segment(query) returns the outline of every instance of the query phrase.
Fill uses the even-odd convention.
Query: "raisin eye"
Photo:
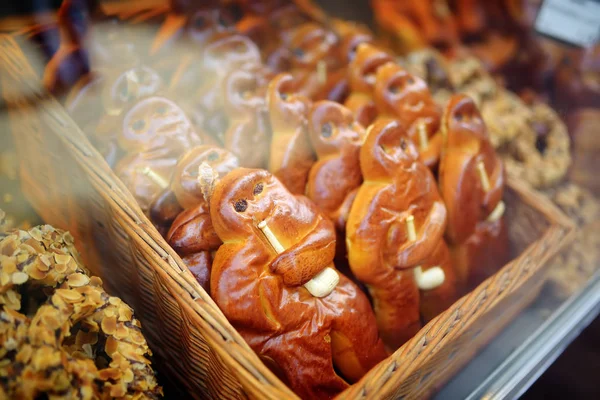
[[[409,77],[407,80],[408,83],[410,84],[414,84],[415,82],[414,78],[413,77]]]
[[[255,185],[253,192],[254,195],[258,195],[258,194],[262,193],[263,189],[263,183],[259,183]]]
[[[143,120],[137,120],[133,123],[132,128],[137,131],[138,131],[142,130],[145,126],[145,121]]]
[[[324,138],[328,138],[331,137],[333,130],[333,129],[330,123],[326,123],[322,126],[321,130],[321,134]]]
[[[218,153],[213,151],[214,152],[209,153],[208,158],[207,156],[208,161],[214,161],[218,160],[219,156]]]
[[[349,52],[349,57],[348,55],[349,60],[353,60],[356,55],[358,45],[353,45],[355,46],[352,46]]]
[[[402,150],[406,150],[407,146],[407,143],[405,139],[403,138],[401,138],[400,141],[400,146]]]
[[[459,122],[463,120],[463,115],[461,114],[455,114],[454,119]]]
[[[165,107],[164,105],[157,108],[157,113],[160,115],[165,115],[167,111],[166,105]]]
[[[120,95],[123,99],[127,99],[128,97],[128,90],[127,85],[122,85],[120,89]]]
[[[400,89],[398,85],[392,85],[388,87],[388,91],[393,94],[394,94],[398,93]]]
[[[237,212],[242,212],[246,211],[248,205],[246,200],[245,199],[241,199],[237,201],[236,202],[234,206],[234,207]]]
[[[220,15],[218,19],[219,26],[220,25],[224,27],[227,27],[229,25],[229,21],[222,15]]]
[[[200,16],[199,16],[195,18],[194,23],[194,27],[198,29],[204,28],[203,27],[205,23],[204,17]]]
[[[300,48],[296,48],[292,50],[292,53],[298,58],[302,58],[304,55],[304,50]]]
[[[280,98],[285,101],[286,99],[287,101],[288,95],[287,93],[280,93]]]

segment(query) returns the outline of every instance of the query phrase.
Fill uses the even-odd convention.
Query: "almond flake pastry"
[[[47,224],[27,230],[11,230],[0,233],[0,398],[34,399],[44,395],[51,399],[98,399],[121,398],[126,399],[157,398],[162,396],[162,390],[158,385],[148,357],[151,352],[141,331],[141,324],[133,315],[132,309],[120,299],[105,293],[100,278],[92,276],[82,264],[70,233],[56,229]]]

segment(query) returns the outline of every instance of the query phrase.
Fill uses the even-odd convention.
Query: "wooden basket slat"
[[[265,367],[229,323],[209,296],[198,284],[180,259],[144,216],[130,194],[59,103],[45,93],[22,51],[12,38],[0,37],[0,73],[4,97],[9,107],[12,129],[20,159],[24,191],[42,217],[55,225],[72,229],[77,239],[83,238],[92,243],[83,252],[87,259],[103,265],[97,269],[109,288],[133,305],[142,322],[151,347],[162,364],[161,373],[177,382],[177,389],[196,398],[295,398],[294,394]],[[419,398],[429,394],[447,380],[519,312],[538,292],[544,280],[544,261],[572,238],[573,225],[551,202],[519,181],[510,179],[506,199],[509,234],[516,258],[428,324],[410,341],[371,371],[360,381],[341,394],[339,398]]]

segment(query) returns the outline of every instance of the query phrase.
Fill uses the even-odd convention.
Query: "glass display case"
[[[48,1],[31,11],[14,4],[2,5],[0,20],[0,211],[0,232],[48,223],[71,232],[89,270],[103,279],[108,293],[124,298],[140,319],[158,377],[167,397],[272,398],[360,398],[511,399],[520,397],[600,313],[600,180],[595,175],[600,159],[600,2],[575,0],[463,1],[459,0],[283,1],[228,0],[207,2],[155,0],[149,1]],[[269,259],[252,280],[225,257],[238,251],[248,269],[258,260]],[[243,196],[229,193],[251,177],[253,187]],[[93,347],[91,359],[107,350]],[[296,306],[310,303],[309,312]]]

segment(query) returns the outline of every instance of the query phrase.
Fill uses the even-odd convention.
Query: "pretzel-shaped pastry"
[[[267,91],[267,103],[272,133],[269,163],[269,169],[293,194],[304,194],[309,172],[314,162],[314,155],[308,138],[306,117],[310,103],[308,99],[296,92],[296,84],[290,74],[279,74],[269,83]]]
[[[349,386],[345,379],[353,383],[386,355],[377,333],[375,321],[366,296],[342,274],[335,289],[326,297],[314,297],[302,285],[332,264],[335,250],[335,231],[332,223],[318,212],[315,206],[307,198],[292,195],[273,175],[263,170],[236,169],[217,182],[210,204],[211,217],[215,230],[224,243],[216,253],[211,274],[211,296],[226,316],[265,363],[279,374],[301,398],[329,398]],[[280,253],[275,249],[269,236],[274,237],[284,250]],[[263,234],[264,225],[268,226],[271,235]],[[344,378],[337,374],[334,367],[339,371]]]
[[[448,223],[446,235],[451,246],[455,264],[461,276],[462,281],[472,286],[504,264],[509,255],[508,240],[503,218],[504,204],[502,200],[505,176],[504,166],[489,140],[483,120],[473,100],[464,95],[454,95],[446,108],[442,122],[444,141],[439,171],[439,187],[448,212]]]
[[[386,345],[393,350],[412,337],[421,327],[421,314],[428,320],[451,304],[456,297],[455,276],[447,246],[443,238],[446,222],[446,211],[431,171],[419,161],[417,149],[406,137],[405,128],[397,121],[377,121],[369,129],[360,153],[360,161],[364,182],[359,189],[350,212],[346,229],[346,238],[350,267],[355,276],[366,285],[372,297],[379,330]]]
[[[441,110],[434,101],[425,82],[419,78],[411,74],[403,68],[395,63],[387,63],[377,69],[374,97],[375,103],[382,118],[391,118],[399,120],[403,126],[407,128],[408,137],[418,145],[421,161],[425,163],[428,167],[433,168],[438,164],[442,141],[439,127],[441,116]]]
[[[348,68],[348,74],[349,86],[351,93],[343,104],[353,112],[357,121],[365,127],[369,126],[375,119],[377,115],[377,111],[372,96],[376,79],[375,78],[377,69],[381,66],[393,60],[389,54],[367,43],[362,43],[357,46],[355,56]]]

